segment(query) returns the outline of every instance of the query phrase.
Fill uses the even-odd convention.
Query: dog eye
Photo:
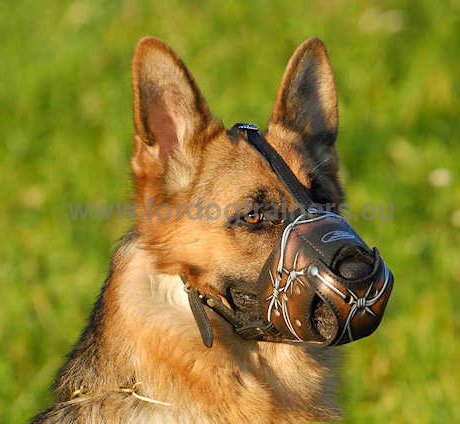
[[[250,211],[242,216],[242,220],[248,224],[252,225],[256,225],[261,223],[264,219],[264,217],[262,213],[257,211]]]

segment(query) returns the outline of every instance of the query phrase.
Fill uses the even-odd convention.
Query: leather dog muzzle
[[[260,275],[258,285],[261,290],[261,297],[266,300],[261,306],[267,322],[272,323],[279,333],[277,341],[288,342],[310,342],[326,345],[340,345],[370,335],[379,325],[393,286],[393,277],[376,249],[371,251],[344,218],[334,213],[324,213],[299,215],[286,226],[281,237],[264,266]]]

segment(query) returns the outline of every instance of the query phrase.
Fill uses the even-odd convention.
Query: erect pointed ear
[[[310,38],[302,43],[293,54],[285,70],[270,122],[275,124],[279,123],[309,139],[319,139],[333,145],[336,138],[338,127],[337,99],[333,76],[328,56],[324,44],[317,38]]]
[[[150,37],[144,37],[138,44],[135,51],[132,68],[132,79],[134,98],[135,150],[132,163],[135,173],[146,166],[146,154],[152,160],[165,167],[172,156],[183,147],[187,148],[199,132],[205,128],[211,120],[211,114],[193,78],[184,64],[172,50],[160,40]]]

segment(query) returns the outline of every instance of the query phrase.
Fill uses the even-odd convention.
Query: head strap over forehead
[[[308,193],[308,189],[299,181],[290,168],[276,150],[260,135],[258,127],[252,124],[238,123],[232,127],[241,130],[246,131],[247,137],[247,141],[263,156],[277,176],[279,177],[301,208],[306,210],[314,203]]]

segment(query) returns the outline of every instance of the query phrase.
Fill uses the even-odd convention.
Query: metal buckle
[[[258,131],[259,129],[256,125],[249,123],[239,123],[241,124],[237,124],[237,128],[241,130],[247,130],[254,131]]]

